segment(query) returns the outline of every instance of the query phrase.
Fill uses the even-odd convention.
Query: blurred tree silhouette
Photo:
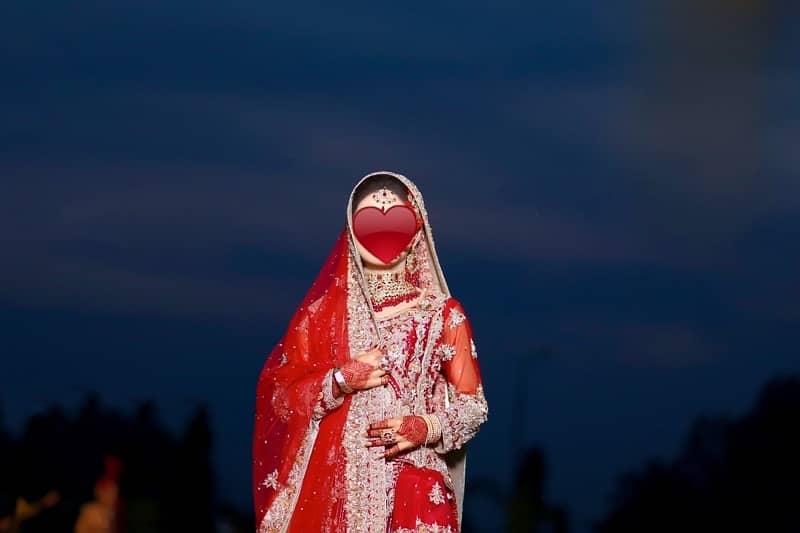
[[[14,511],[14,498],[12,495],[13,489],[11,472],[13,463],[12,459],[15,454],[15,444],[10,436],[5,430],[4,418],[2,406],[0,406],[0,531],[5,531],[10,529],[12,524],[10,518]]]
[[[3,473],[0,477],[0,529],[24,532],[71,532],[81,504],[92,499],[95,480],[103,474],[104,456],[114,454],[122,460],[121,491],[124,531],[135,533],[174,531],[215,532],[216,501],[215,482],[210,456],[213,438],[208,411],[205,406],[198,406],[180,437],[174,438],[158,422],[153,402],[144,402],[130,418],[103,407],[96,393],[90,393],[75,417],[68,417],[59,406],[30,418],[19,440],[14,440],[0,425],[0,465]],[[13,519],[15,506],[39,501],[49,493],[52,502],[52,491],[57,491],[60,497],[56,505],[36,511],[34,516],[21,522]],[[248,522],[226,507],[225,514],[230,522]]]
[[[544,452],[538,447],[530,447],[525,450],[516,469],[514,484],[510,493],[492,479],[482,478],[471,480],[467,483],[467,489],[470,499],[481,498],[503,510],[505,517],[504,530],[513,533],[567,533],[569,529],[568,513],[564,507],[551,504],[546,501],[545,492],[547,477],[547,469]],[[469,506],[465,507],[462,532],[474,531]]]
[[[641,471],[623,476],[619,481],[612,509],[607,517],[596,525],[596,531],[603,533],[697,531],[766,531],[776,533],[800,531],[800,507],[798,503],[798,482],[800,474],[800,375],[773,379],[764,386],[752,411],[738,420],[700,418],[693,424],[683,451],[675,461],[669,464],[651,461]]]
[[[565,509],[547,503],[544,497],[547,469],[543,451],[538,448],[530,448],[524,456],[518,469],[513,491],[507,506],[507,531],[513,533],[522,533],[551,531],[555,533],[566,533],[568,529],[568,521]]]

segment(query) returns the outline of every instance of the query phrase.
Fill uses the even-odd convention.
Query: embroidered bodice
[[[353,356],[370,348],[380,336],[386,349],[391,372],[398,386],[375,387],[353,393],[345,424],[341,450],[330,450],[332,462],[343,460],[343,475],[337,481],[340,485],[337,491],[345,500],[346,519],[350,531],[386,532],[388,513],[394,502],[394,488],[402,461],[441,473],[446,487],[435,486],[426,496],[432,503],[441,503],[446,498],[453,498],[454,486],[445,458],[447,452],[460,448],[472,438],[489,415],[478,368],[476,347],[464,309],[458,301],[441,293],[428,293],[412,308],[372,321],[365,305],[355,299],[349,304],[350,351]],[[442,437],[439,442],[405,451],[393,460],[384,460],[381,446],[364,447],[364,433],[369,423],[393,417],[426,413],[436,415],[441,423]],[[319,396],[313,408],[315,422],[302,452],[305,458],[325,416],[342,405],[344,397],[332,397],[332,369],[322,378]],[[261,530],[269,531],[272,524],[284,523],[292,505],[290,492],[282,492],[276,504],[268,513]],[[300,470],[295,476],[299,482]]]

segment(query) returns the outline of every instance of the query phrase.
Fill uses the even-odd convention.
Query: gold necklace
[[[373,307],[376,312],[386,307],[414,299],[418,293],[418,289],[406,279],[406,274],[405,270],[390,272],[379,272],[365,271],[365,275],[368,288],[373,300]]]

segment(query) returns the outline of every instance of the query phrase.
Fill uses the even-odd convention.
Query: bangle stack
[[[423,414],[425,415],[420,415],[426,423],[428,429],[425,442],[426,445],[430,444],[435,443],[441,438],[441,424],[439,418],[434,415]]]
[[[350,386],[348,386],[341,372],[340,368],[336,367],[333,372],[333,376],[342,392],[346,394],[351,392],[352,394],[353,390]]]

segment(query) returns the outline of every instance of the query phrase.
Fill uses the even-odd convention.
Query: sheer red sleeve
[[[444,453],[461,447],[475,436],[479,428],[488,418],[488,405],[484,395],[477,355],[477,351],[472,332],[471,325],[462,305],[451,297],[446,304],[443,312],[444,326],[439,348],[442,360],[442,370],[446,378],[450,403],[445,409],[433,413],[441,422],[442,438],[435,448],[437,452]]]

